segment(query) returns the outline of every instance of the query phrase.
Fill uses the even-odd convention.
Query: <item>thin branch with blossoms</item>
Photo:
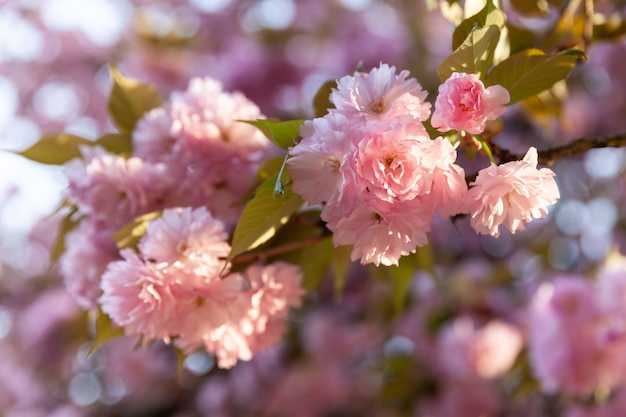
[[[626,132],[610,136],[590,138],[580,138],[572,141],[565,145],[540,151],[538,153],[538,163],[542,165],[551,165],[558,159],[582,153],[592,149],[603,148],[620,148],[626,146]],[[493,153],[500,161],[500,163],[504,163],[522,159],[523,155],[515,154],[491,142],[490,146]]]

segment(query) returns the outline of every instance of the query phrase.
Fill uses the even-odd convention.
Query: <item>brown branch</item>
[[[292,242],[287,244],[269,249],[261,252],[251,253],[247,253],[234,257],[231,262],[234,264],[241,263],[245,263],[260,260],[264,260],[271,257],[291,252],[293,251],[311,246],[327,238],[328,236],[324,234],[324,235],[317,236],[296,242]]]
[[[580,138],[558,147],[538,151],[538,163],[544,165],[551,165],[558,159],[586,152],[591,149],[602,148],[615,148],[626,147],[626,132],[611,136],[591,138]],[[517,155],[492,143],[490,146],[493,153],[501,163],[522,159],[524,155]]]

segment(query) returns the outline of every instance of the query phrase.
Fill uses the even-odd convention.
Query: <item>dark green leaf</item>
[[[333,244],[330,236],[310,246],[296,250],[280,256],[280,259],[298,265],[301,269],[304,275],[302,286],[306,291],[311,291],[317,288],[325,276],[331,261],[331,255],[333,251]]]
[[[336,80],[332,79],[325,82],[320,88],[316,94],[313,100],[313,108],[315,117],[321,117],[328,113],[328,109],[334,108],[334,104],[331,102],[330,97],[333,88],[337,88],[337,84]]]
[[[276,182],[277,176],[273,176],[262,183],[257,190],[254,198],[247,203],[234,232],[231,252],[228,257],[229,261],[239,254],[255,248],[271,239],[275,234],[304,203],[299,196],[291,192],[291,185],[285,186],[285,196],[274,197],[273,193]]]
[[[506,17],[504,13],[494,5],[492,0],[488,0],[484,8],[476,14],[462,21],[453,33],[453,38],[452,49],[455,50],[461,46],[465,42],[472,31],[493,25],[497,26],[501,30],[505,26]]]
[[[294,141],[299,135],[299,127],[304,123],[304,119],[300,119],[280,122],[263,119],[259,119],[254,121],[243,120],[241,121],[252,125],[260,129],[265,135],[269,139],[281,148],[286,149],[294,145]]]
[[[336,300],[340,300],[342,297],[345,285],[347,274],[349,267],[352,262],[351,255],[353,248],[352,244],[347,246],[343,246],[335,247],[332,254],[331,266],[334,276],[334,294]]]
[[[79,149],[80,145],[93,145],[94,142],[76,135],[65,133],[46,135],[31,147],[19,154],[29,159],[40,163],[60,165],[76,157],[81,157]]]
[[[108,103],[108,108],[110,116],[117,127],[124,133],[132,133],[137,122],[143,115],[146,112],[161,105],[162,100],[156,87],[150,84],[141,83],[140,81],[125,77],[120,73],[115,65],[111,63],[109,66],[113,84]]]
[[[126,133],[110,133],[103,136],[96,140],[95,144],[101,146],[108,151],[112,153],[124,156],[130,155],[132,148],[132,140],[130,135]]]
[[[145,235],[148,226],[151,221],[161,216],[161,211],[155,211],[157,212],[152,212],[139,216],[116,232],[112,237],[112,239],[116,244],[119,249],[130,247],[135,248],[141,238],[141,237]]]
[[[500,32],[499,27],[492,25],[485,28],[475,30],[471,32],[463,44],[444,60],[438,70],[438,74],[442,82],[446,80],[451,76],[453,72],[476,73],[482,79],[487,73],[493,62],[494,53],[499,40]]]
[[[586,59],[585,54],[577,50],[567,50],[555,55],[548,55],[537,49],[530,49],[514,54],[496,66],[485,79],[486,86],[500,85],[507,89],[511,97],[510,104],[535,95],[549,88],[555,83],[566,78],[579,59]]]
[[[77,207],[72,207],[68,212],[63,218],[60,224],[60,227],[56,238],[52,246],[50,254],[50,258],[51,262],[58,260],[65,250],[65,239],[66,235],[78,225],[78,220],[75,219],[74,216],[77,211]],[[67,205],[65,205],[59,210],[67,210]]]
[[[104,313],[99,309],[97,310],[95,321],[95,338],[87,354],[90,355],[98,349],[101,345],[110,340],[120,337],[124,335],[124,329],[114,324],[108,315]]]

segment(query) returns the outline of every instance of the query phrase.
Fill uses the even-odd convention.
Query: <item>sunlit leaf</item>
[[[32,146],[26,150],[19,153],[19,155],[34,161],[45,164],[53,164],[60,165],[76,157],[81,157],[79,147],[82,145],[93,145],[94,142],[79,136],[67,133],[59,133],[57,134],[47,135],[42,138]]]
[[[141,237],[145,235],[148,226],[151,221],[161,216],[161,211],[155,211],[139,216],[116,232],[112,237],[112,239],[116,244],[119,249],[130,247],[136,247]]]
[[[496,47],[499,41],[500,31],[497,26],[492,25],[485,28],[475,30],[471,32],[463,44],[444,60],[438,70],[438,74],[442,82],[446,80],[455,72],[476,73],[482,79],[492,65]]]
[[[50,261],[53,262],[59,259],[60,256],[64,253],[65,249],[65,241],[66,235],[78,225],[78,221],[74,217],[77,211],[77,207],[72,207],[68,212],[63,218],[60,224],[58,233],[54,242],[51,249],[50,256]],[[62,209],[67,210],[67,207],[62,207]]]
[[[335,107],[333,103],[331,102],[330,97],[333,88],[337,88],[337,84],[336,80],[332,79],[327,81],[320,87],[313,100],[313,108],[315,117],[321,117],[328,113],[328,110]]]
[[[99,309],[97,310],[95,320],[95,337],[87,354],[90,355],[106,342],[124,335],[124,329],[114,324],[108,315],[104,313]]]
[[[146,84],[134,79],[123,76],[119,71],[112,62],[109,67],[112,79],[112,88],[108,103],[108,110],[111,117],[116,126],[124,133],[132,133],[137,122],[143,115],[146,112],[161,105],[162,100],[156,87],[150,84]]]
[[[452,41],[452,49],[455,50],[461,46],[466,40],[470,33],[475,30],[494,25],[501,29],[505,26],[506,17],[504,13],[494,5],[492,0],[488,0],[482,10],[478,13],[465,19],[458,25],[453,34]]]
[[[283,121],[274,121],[263,119],[258,119],[253,121],[245,120],[241,121],[252,125],[260,129],[265,135],[269,139],[281,148],[286,149],[294,145],[294,140],[299,136],[299,127],[303,124],[304,120],[302,119]]]
[[[352,244],[345,246],[339,246],[335,248],[332,254],[331,267],[334,277],[334,291],[335,299],[338,300],[342,297],[345,286],[348,270],[351,263],[351,255],[353,248]]]
[[[511,96],[510,104],[535,95],[549,88],[558,81],[565,79],[579,59],[585,59],[585,54],[577,50],[567,50],[555,55],[548,55],[537,49],[530,49],[514,54],[493,68],[484,81],[487,86],[498,84],[506,88]]]
[[[273,176],[262,183],[257,190],[254,198],[248,202],[234,231],[232,246],[228,259],[229,260],[242,253],[255,248],[271,239],[276,233],[303,204],[303,200],[297,195],[291,192],[291,185],[285,186],[285,195],[274,198],[273,192],[277,176]]]
[[[130,135],[126,133],[110,133],[104,135],[94,142],[95,144],[100,146],[112,153],[119,155],[126,156],[131,154],[132,148],[132,140]]]

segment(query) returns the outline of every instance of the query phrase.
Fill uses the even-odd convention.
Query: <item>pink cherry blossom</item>
[[[226,241],[228,237],[222,222],[212,217],[211,213],[203,207],[194,209],[188,207],[164,210],[161,217],[149,223],[146,233],[139,242],[139,248],[143,256],[152,262],[156,263],[157,267],[178,264],[205,279],[216,279],[224,266],[224,260],[230,251],[230,246]]]
[[[432,218],[432,212],[419,206],[413,208],[407,204],[397,204],[393,206],[388,206],[385,214],[365,204],[361,204],[347,216],[340,219],[335,223],[329,223],[328,227],[334,232],[333,239],[334,246],[349,245],[354,245],[351,256],[352,261],[359,260],[364,264],[371,263],[377,266],[382,265],[398,265],[399,258],[415,251],[416,247],[426,245],[428,241],[426,233],[430,231],[430,222]]]
[[[103,312],[110,316],[117,325],[123,326],[127,335],[136,335],[150,339],[162,339],[169,341],[171,337],[176,334],[178,325],[176,320],[180,318],[176,313],[178,298],[176,292],[177,282],[180,278],[176,271],[160,269],[154,264],[144,262],[136,253],[129,249],[125,249],[120,252],[124,260],[110,263],[102,278],[101,286],[103,293],[99,300]]]
[[[395,119],[403,123],[422,122],[429,117],[431,104],[425,101],[427,93],[414,78],[408,78],[409,73],[406,69],[396,74],[396,67],[381,63],[379,67],[372,69],[369,73],[357,72],[353,75],[344,76],[337,81],[337,87],[331,94],[331,100],[336,108],[330,112],[338,112],[352,119],[359,117],[369,120],[391,120]]]
[[[433,127],[443,132],[451,130],[465,131],[474,134],[479,134],[483,132],[487,121],[494,120],[504,113],[506,109],[505,105],[510,101],[510,96],[507,90],[500,85],[496,85],[485,88],[477,74],[471,74],[455,72],[439,88],[438,95],[435,102],[435,108],[431,121]]]
[[[118,249],[114,242],[109,238],[112,232],[99,230],[97,226],[91,222],[82,221],[77,228],[68,233],[65,238],[66,248],[59,260],[60,270],[64,280],[65,289],[82,308],[94,310],[97,308],[97,300],[100,293],[100,285],[101,277],[109,263],[119,259]]]
[[[537,150],[531,146],[522,161],[514,161],[499,165],[492,164],[488,167],[480,170],[476,179],[470,186],[464,211],[470,213],[472,226],[478,233],[491,235],[497,237],[501,234],[499,228],[502,224],[512,233],[525,230],[525,225],[534,219],[543,218],[548,214],[548,206],[555,203],[560,196],[558,188],[554,178],[554,172],[547,168],[537,169]]]
[[[352,136],[352,131],[359,129],[344,116],[339,114],[330,114],[323,118],[317,118],[311,121],[306,121],[300,129],[301,141],[289,151],[291,157],[287,163],[287,169],[293,181],[293,191],[300,195],[311,205],[323,203],[330,203],[341,200],[346,182],[342,168],[354,147]]]

